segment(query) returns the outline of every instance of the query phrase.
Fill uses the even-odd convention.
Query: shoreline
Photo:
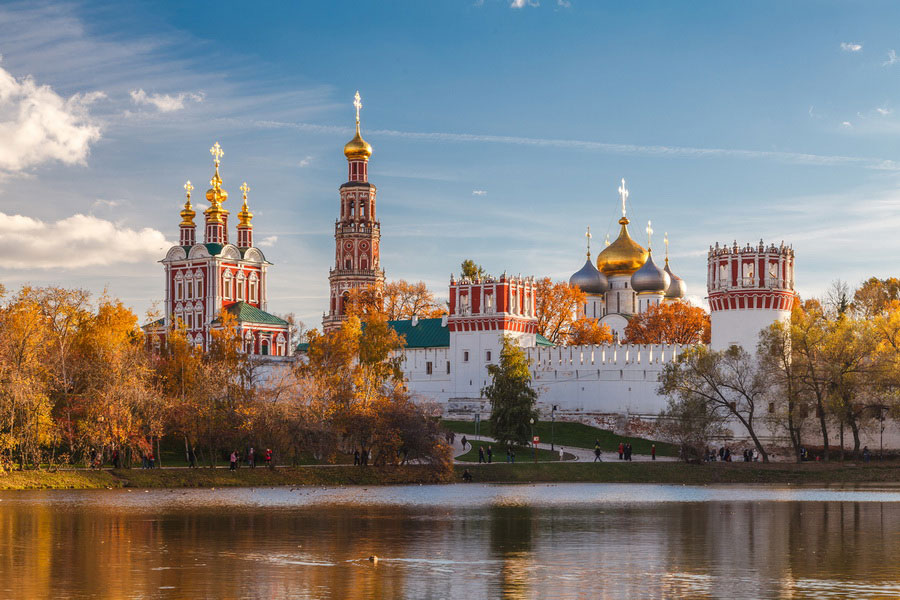
[[[144,469],[40,471],[17,471],[0,475],[0,490],[164,488],[383,485],[401,485],[462,483],[462,472],[468,468],[474,483],[622,483],[699,485],[710,484],[764,484],[768,483],[827,484],[859,484],[900,483],[900,462],[877,463],[715,463],[700,465],[667,462],[647,463],[628,463],[615,461],[599,463],[506,463],[454,465],[452,473],[439,473],[425,466],[371,467],[362,468],[350,465],[262,468],[237,470],[200,468],[196,469]]]

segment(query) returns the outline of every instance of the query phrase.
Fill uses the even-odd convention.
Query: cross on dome
[[[653,231],[651,223],[652,222],[648,220],[648,224],[646,230],[646,231],[648,235],[648,250],[649,250],[652,244],[652,237]]]
[[[220,162],[221,157],[225,154],[218,142],[217,142],[210,148],[210,152],[214,159],[216,167],[218,167]]]
[[[358,126],[360,119],[360,110],[362,107],[361,97],[358,89],[355,94],[353,104],[356,110],[356,122]]]
[[[191,196],[191,194],[192,190],[193,191],[194,187],[191,183],[189,179],[183,186],[186,192],[186,195],[189,200]]]
[[[668,260],[669,242],[667,232],[664,233],[664,238],[665,252],[666,260]]]
[[[245,200],[247,199],[247,195],[251,188],[248,186],[246,182],[243,182],[239,189],[242,191],[243,195],[243,199]]]
[[[621,183],[618,189],[620,196],[622,208],[622,216],[625,217],[626,215],[626,201],[629,195],[629,192],[626,186],[625,178],[622,178]]]
[[[587,255],[588,259],[590,259],[591,253],[590,248],[590,244],[592,237],[592,235],[590,231],[590,226],[587,226],[587,230],[586,231],[585,236],[587,240]]]

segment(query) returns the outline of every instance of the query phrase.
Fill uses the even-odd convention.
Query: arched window
[[[254,303],[258,302],[258,277],[256,273],[252,273],[250,277],[249,284],[249,302]]]
[[[269,341],[265,339],[263,339],[260,343],[260,354],[263,355],[269,355]]]
[[[283,334],[279,333],[276,340],[276,349],[277,347],[276,354],[278,356],[285,356],[285,344],[286,346],[285,338]]]
[[[226,271],[223,277],[223,296],[225,300],[231,300],[233,296],[233,277],[230,271]]]
[[[245,276],[242,270],[238,275],[236,281],[236,292],[235,299],[242,302],[245,298]]]
[[[352,258],[350,257],[345,257],[345,269],[350,270],[352,267]]]
[[[365,256],[361,260],[360,265],[360,269],[364,270],[368,269],[368,262]]]

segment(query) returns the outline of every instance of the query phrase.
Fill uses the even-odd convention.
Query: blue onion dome
[[[669,274],[664,270],[655,265],[652,259],[652,254],[648,251],[647,261],[631,276],[631,285],[635,292],[646,292],[665,293],[669,287],[671,280]]]
[[[582,268],[571,276],[569,282],[569,286],[577,286],[584,292],[588,294],[595,295],[605,294],[609,289],[609,282],[606,276],[596,268],[589,257]]]
[[[664,271],[669,275],[671,281],[666,291],[665,298],[668,299],[683,299],[686,294],[686,285],[684,280],[674,274],[671,270],[668,263],[668,259],[666,259]]]

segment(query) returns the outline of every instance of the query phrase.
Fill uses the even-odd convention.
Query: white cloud
[[[896,54],[895,50],[891,49],[888,53],[888,59],[882,63],[882,66],[890,66],[900,61],[900,57]]]
[[[533,7],[539,6],[539,2],[535,1],[527,0],[512,0],[510,4],[510,8],[522,8],[526,6],[535,6]]]
[[[258,246],[263,247],[271,247],[276,244],[278,240],[278,236],[268,236],[258,243]]]
[[[558,0],[557,4],[561,7],[566,8],[570,8],[571,6],[571,2],[567,0]]]
[[[91,144],[100,139],[101,133],[99,125],[94,123],[88,111],[88,106],[93,102],[106,96],[101,92],[73,95],[67,99],[62,97],[47,85],[38,85],[30,76],[19,80],[0,66],[0,163],[0,175],[21,172],[46,162],[57,160],[67,164],[83,164],[89,153]]]
[[[892,109],[887,108],[883,107],[879,107],[875,109],[880,115],[885,116],[892,114]]]
[[[483,196],[487,195],[487,191],[485,190],[473,190],[471,195],[478,196]]]
[[[171,245],[160,231],[148,228],[137,230],[123,227],[110,221],[87,215],[77,214],[55,222],[47,223],[27,216],[0,214],[0,252],[5,258],[4,267],[10,269],[78,268],[94,266],[105,266],[120,263],[142,263],[160,258],[162,252]]]
[[[119,202],[114,200],[97,199],[92,203],[92,208],[96,209],[99,208],[106,208],[111,209],[119,206],[120,204]]]
[[[848,121],[843,121],[841,125],[846,128],[851,128],[852,126],[852,124]]]
[[[185,107],[185,100],[197,102],[202,102],[204,98],[202,93],[198,93],[182,92],[175,95],[163,94],[148,94],[142,89],[130,91],[130,95],[134,103],[138,105],[152,105],[160,112],[170,112],[181,110]]]
[[[850,52],[858,52],[862,50],[862,45],[858,43],[850,42],[841,42],[840,47],[843,51]]]
[[[298,166],[302,168],[302,167],[306,167],[310,165],[311,164],[314,157],[310,155],[308,155],[299,161]]]

